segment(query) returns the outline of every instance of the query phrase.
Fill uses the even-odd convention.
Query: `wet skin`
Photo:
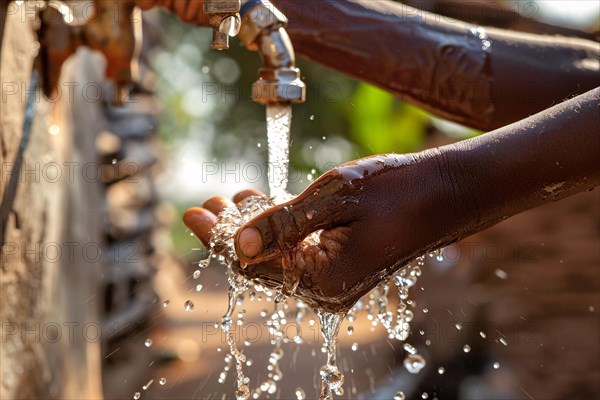
[[[272,283],[282,281],[283,255],[289,256],[300,277],[298,295],[333,312],[346,309],[380,281],[419,255],[454,242],[521,212],[600,185],[600,148],[599,119],[600,90],[596,89],[524,120],[473,139],[413,154],[375,156],[353,161],[327,172],[294,199],[264,212],[237,230],[235,245],[245,275]],[[231,202],[220,196],[205,201],[203,208],[191,208],[184,216],[184,223],[206,244],[217,214]],[[317,232],[321,242],[317,244],[304,240],[311,232]],[[245,192],[233,199],[239,201],[256,192]]]

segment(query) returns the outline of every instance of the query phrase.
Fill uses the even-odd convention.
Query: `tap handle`
[[[240,29],[241,21],[239,13],[241,8],[241,0],[205,0],[204,5],[204,11],[209,17],[209,22],[213,30],[212,48],[222,50],[229,48],[229,37],[237,35]]]

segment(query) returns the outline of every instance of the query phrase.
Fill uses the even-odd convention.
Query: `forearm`
[[[600,120],[599,115],[600,89],[595,89],[524,120],[473,139],[440,148],[440,155],[450,170],[448,184],[453,189],[448,193],[456,193],[452,201],[460,220],[459,236],[463,237],[488,227],[518,213],[595,187],[600,184]]]
[[[328,66],[381,87],[436,114],[479,129],[490,130],[531,115],[574,94],[582,93],[598,85],[598,45],[592,41],[524,34],[514,34],[493,28],[486,31],[487,37],[479,38],[480,32],[471,32],[475,26],[432,14],[390,1],[308,0],[272,0],[290,19],[288,30],[296,51],[300,54]]]

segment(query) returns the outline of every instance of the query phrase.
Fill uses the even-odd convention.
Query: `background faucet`
[[[115,92],[112,100],[114,105],[122,105],[129,85],[135,82],[137,75],[137,62],[141,40],[141,18],[134,18],[135,2],[128,0],[92,0],[72,3],[53,0],[47,3],[45,8],[40,13],[40,24],[37,36],[41,44],[40,56],[35,63],[43,78],[43,91],[49,98],[57,88],[63,63],[80,46],[84,45],[100,52],[105,56],[107,62],[106,75],[115,85]]]
[[[213,28],[212,49],[223,50],[229,48],[229,37],[237,35],[240,29],[240,18],[241,0],[205,0],[204,5],[204,11],[209,17],[209,23]]]

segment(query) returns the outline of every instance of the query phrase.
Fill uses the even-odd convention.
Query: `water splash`
[[[409,354],[404,360],[403,364],[404,364],[405,369],[409,372],[413,374],[417,374],[426,366],[426,362],[424,358],[418,354]]]
[[[307,312],[307,305],[299,299],[291,299],[299,280],[287,273],[284,265],[284,286],[276,291],[236,273],[240,265],[235,253],[234,238],[237,229],[259,214],[276,205],[293,198],[287,191],[291,111],[290,105],[267,105],[267,119],[270,198],[252,196],[220,213],[212,231],[208,259],[199,262],[199,269],[194,272],[193,279],[201,278],[201,269],[207,268],[212,259],[225,266],[229,284],[228,309],[221,321],[220,328],[226,335],[228,351],[224,359],[225,365],[218,379],[223,384],[235,362],[236,382],[235,396],[237,400],[246,400],[276,393],[283,376],[280,366],[284,353],[281,344],[290,341],[284,336],[283,329],[287,318],[293,319],[300,327]],[[373,329],[380,324],[387,330],[389,338],[404,341],[409,337],[415,303],[408,300],[409,289],[415,285],[426,257],[422,256],[415,263],[400,270],[388,281],[380,284],[364,298],[358,301],[347,314],[328,313],[323,310],[314,310],[318,315],[324,343],[323,351],[327,354],[326,364],[320,369],[321,385],[320,396],[322,400],[333,399],[334,395],[343,396],[344,376],[337,365],[337,338],[342,321],[347,318],[350,323],[355,321],[359,312],[365,311]],[[238,347],[232,328],[234,324],[241,327],[244,323],[245,309],[234,315],[236,307],[242,306],[245,299],[262,301],[264,295],[264,301],[273,303],[273,312],[261,311],[260,316],[266,319],[273,349],[268,358],[266,379],[254,389],[250,390],[250,380],[244,373],[243,368],[252,364]],[[425,367],[425,361],[409,343],[403,347],[410,354],[406,357],[414,374]],[[389,309],[388,296],[397,292],[399,300],[395,312]],[[300,387],[294,392],[298,399],[306,398],[304,391]],[[302,337],[297,335],[291,340],[298,344],[304,343]],[[394,398],[404,398],[403,392],[397,392]],[[353,351],[358,350],[358,343],[351,346]],[[347,334],[352,335],[354,330],[351,326]],[[290,308],[289,303],[295,304],[295,308]],[[436,255],[441,258],[441,252]],[[389,290],[395,286],[396,290]]]

